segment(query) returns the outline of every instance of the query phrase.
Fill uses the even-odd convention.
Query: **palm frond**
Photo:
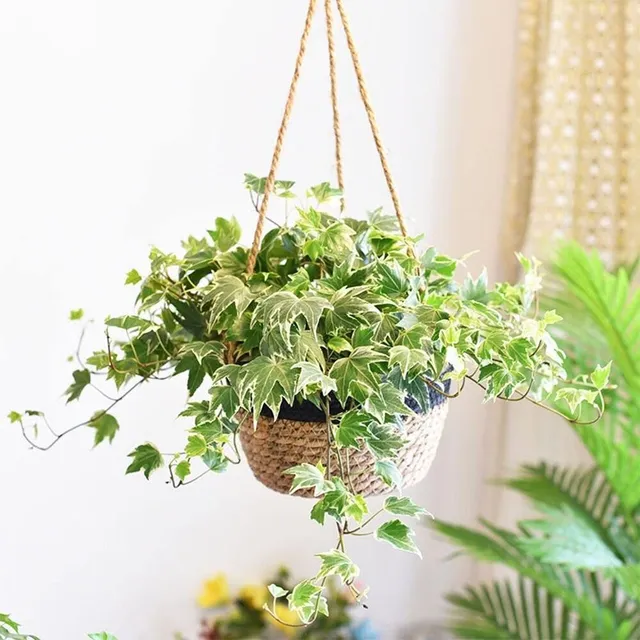
[[[640,542],[631,536],[624,521],[624,514],[619,507],[620,500],[604,474],[596,467],[588,470],[564,468],[560,466],[541,463],[537,465],[526,465],[522,467],[520,475],[514,478],[506,480],[503,484],[532,500],[539,509],[552,518],[560,514],[570,518],[573,523],[582,530],[588,529],[584,535],[595,535],[609,551],[611,563],[603,566],[614,566],[620,563],[634,563],[640,561]],[[594,557],[588,552],[583,563],[574,562],[569,563],[584,568],[595,568]],[[564,546],[547,531],[547,547],[559,542],[559,548]],[[575,553],[574,541],[570,539],[571,550]],[[552,561],[547,555],[545,561]]]
[[[502,564],[516,571],[522,578],[530,581],[564,606],[582,621],[585,627],[603,638],[627,638],[626,630],[630,622],[620,618],[618,609],[602,599],[594,601],[593,594],[586,586],[590,581],[586,579],[579,580],[579,576],[584,576],[586,572],[572,572],[553,565],[540,563],[536,559],[526,555],[520,547],[521,536],[483,522],[489,533],[479,531],[443,522],[437,522],[432,525],[442,535],[469,554],[482,561]]]
[[[553,597],[548,591],[532,581],[521,576],[513,584],[508,580],[466,588],[462,594],[449,594],[446,599],[456,608],[450,627],[457,637],[465,639],[552,640],[587,640],[587,638],[597,638],[596,631],[587,627],[582,619],[561,601]],[[598,607],[594,602],[594,616]]]

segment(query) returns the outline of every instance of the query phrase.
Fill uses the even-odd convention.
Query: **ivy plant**
[[[537,295],[542,283],[539,262],[518,256],[526,275],[522,284],[489,284],[486,273],[457,282],[456,271],[463,262],[421,246],[421,238],[403,238],[394,219],[377,210],[363,220],[331,214],[341,193],[326,182],[311,188],[298,200],[291,181],[277,181],[274,193],[285,201],[286,222],[271,229],[261,242],[254,273],[246,275],[249,250],[239,244],[242,228],[236,219],[218,218],[204,237],[188,237],[178,255],[152,248],[145,274],[130,270],[125,282],[138,290],[134,313],[106,318],[106,346],[78,363],[66,392],[68,402],[79,400],[105,380],[118,390],[107,405],[65,431],[54,430],[41,411],[12,412],[9,419],[19,425],[34,448],[48,449],[73,430],[90,429],[96,446],[114,440],[121,426],[112,410],[137,387],[177,376],[184,378],[190,399],[180,414],[188,420],[182,449],[171,453],[157,443],[143,442],[130,453],[126,472],[149,475],[163,468],[176,489],[241,461],[237,435],[243,420],[255,422],[266,409],[276,418],[283,404],[310,402],[325,411],[329,447],[348,458],[349,451],[368,449],[376,459],[374,470],[392,490],[402,490],[402,477],[393,460],[404,443],[400,416],[430,409],[430,390],[456,398],[468,382],[483,388],[485,400],[532,401],[582,423],[594,421],[601,413],[604,373],[568,379],[563,367],[564,355],[546,328],[562,320],[554,311],[538,312]],[[318,573],[287,591],[272,585],[272,613],[283,598],[305,625],[328,613],[324,587],[329,576],[338,576],[360,600],[365,594],[353,585],[360,571],[347,552],[347,538],[368,534],[398,549],[420,555],[407,519],[422,517],[427,512],[402,494],[388,496],[381,509],[372,513],[365,498],[352,490],[347,463],[333,476],[321,461],[291,467],[292,493],[311,488],[316,498],[310,517],[321,525],[332,521],[338,532],[337,546],[318,554]],[[245,185],[257,210],[264,193],[266,179],[246,174]],[[33,421],[46,424],[39,439],[31,430]],[[70,319],[82,320],[82,310],[74,310]]]

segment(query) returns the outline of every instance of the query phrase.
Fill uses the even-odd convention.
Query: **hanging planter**
[[[205,236],[186,240],[180,255],[152,249],[147,274],[130,271],[125,282],[139,288],[135,313],[106,319],[106,347],[79,361],[66,397],[72,402],[104,380],[113,382],[120,393],[90,418],[62,432],[53,429],[40,411],[10,413],[34,448],[49,449],[72,431],[91,428],[95,444],[114,440],[120,425],[111,410],[140,385],[184,375],[190,399],[181,414],[187,423],[183,448],[169,455],[152,443],[142,443],[131,452],[127,473],[143,472],[146,477],[164,467],[176,489],[241,461],[239,442],[257,479],[272,490],[315,498],[310,517],[321,524],[335,519],[339,538],[335,548],[321,554],[318,575],[299,584],[289,593],[272,584],[273,610],[284,595],[303,626],[328,611],[323,591],[328,575],[339,575],[359,601],[365,594],[353,584],[359,570],[346,553],[346,539],[369,533],[399,549],[419,554],[403,517],[419,517],[427,512],[407,497],[392,495],[373,513],[364,497],[400,490],[424,478],[435,455],[450,403],[469,382],[484,388],[486,400],[547,402],[552,411],[564,401],[572,420],[587,424],[582,412],[599,418],[607,369],[599,369],[589,378],[566,380],[563,357],[545,328],[561,319],[551,311],[537,318],[536,296],[541,285],[538,262],[519,257],[526,275],[523,284],[488,287],[485,275],[456,284],[458,261],[429,248],[423,249],[407,231],[341,0],[336,0],[360,90],[395,210],[394,217],[375,212],[365,220],[348,216],[344,198],[330,0],[325,1],[339,189],[323,182],[300,195],[295,220],[280,220],[264,235],[268,204],[272,196],[286,202],[296,199],[294,183],[275,178],[316,3],[311,0],[292,82],[268,177],[246,176],[245,183],[258,215],[251,248],[240,247],[241,228],[236,220],[219,218]],[[30,418],[44,422],[48,429],[32,435]]]

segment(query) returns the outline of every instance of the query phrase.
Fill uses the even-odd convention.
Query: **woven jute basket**
[[[255,428],[250,417],[243,421],[240,431],[240,439],[249,465],[256,479],[268,488],[281,493],[289,493],[293,477],[284,473],[287,469],[303,463],[316,464],[320,462],[326,465],[327,455],[327,427],[321,416],[314,415],[312,419],[303,420],[281,417],[276,420],[267,416],[260,417]],[[425,477],[434,459],[443,430],[449,405],[443,395],[433,393],[435,401],[427,413],[417,413],[402,418],[406,443],[398,453],[395,463],[403,477],[403,487],[415,485]],[[350,482],[355,492],[367,496],[386,494],[392,491],[374,471],[375,457],[364,447],[361,451],[350,450],[349,460]],[[334,453],[330,463],[330,475],[339,475],[339,464]],[[294,495],[305,497],[313,497],[312,490],[301,490]],[[346,454],[342,452],[343,467],[346,471]]]

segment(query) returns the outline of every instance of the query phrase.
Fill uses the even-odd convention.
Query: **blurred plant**
[[[600,259],[573,244],[560,248],[554,263],[551,287],[541,300],[542,308],[555,308],[565,321],[550,330],[567,356],[565,363],[568,375],[612,359],[613,367],[596,368],[590,379],[604,394],[607,409],[603,421],[594,427],[572,427],[596,463],[591,469],[565,468],[545,463],[523,467],[520,475],[503,483],[528,498],[541,513],[541,518],[519,522],[517,531],[507,531],[483,521],[484,530],[475,530],[441,522],[433,526],[465,551],[483,562],[502,564],[519,574],[516,579],[468,588],[464,593],[447,596],[459,614],[451,626],[460,638],[541,639],[640,639],[640,291],[630,284],[635,266],[608,273]]]
[[[39,640],[39,637],[29,634],[22,634],[20,631],[20,625],[13,620],[9,615],[0,613],[0,640]],[[116,636],[103,632],[90,634],[87,636],[91,640],[117,640]]]
[[[349,589],[339,589],[331,580],[327,585],[327,598],[330,609],[329,617],[319,616],[309,626],[300,626],[300,618],[283,603],[271,604],[275,617],[267,609],[274,597],[268,585],[274,583],[281,585],[283,589],[292,589],[290,571],[282,566],[271,579],[262,584],[248,584],[243,586],[232,600],[225,574],[218,574],[205,582],[197,599],[198,604],[204,609],[215,610],[210,618],[203,619],[200,640],[246,640],[252,638],[295,638],[301,640],[379,640],[369,620],[354,621],[351,613],[357,602]]]

